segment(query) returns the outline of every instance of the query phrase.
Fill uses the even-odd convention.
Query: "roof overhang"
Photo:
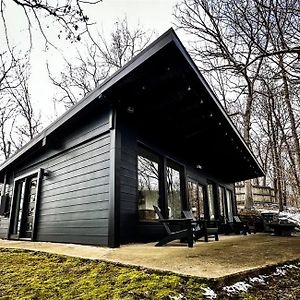
[[[134,123],[134,127],[157,141],[172,153],[179,153],[183,159],[188,158],[190,163],[201,166],[203,171],[226,182],[234,182],[265,175],[263,171],[255,157],[224,110],[217,98],[174,33],[170,32],[173,37],[167,45],[150,57],[141,65],[107,91],[106,95],[118,103],[120,109]],[[128,108],[134,109],[134,116],[132,110],[128,112]]]
[[[175,146],[182,155],[188,155],[195,163],[199,164],[210,173],[216,174],[225,181],[233,182],[265,175],[255,157],[224,110],[222,106],[181,43],[174,31],[170,29],[122,68],[79,102],[9,159],[0,166],[0,174],[4,172],[7,168],[26,155],[38,148],[47,146],[47,137],[54,134],[56,130],[79,114],[93,102],[98,101],[111,101],[118,104],[124,111],[130,106],[135,106],[135,120],[140,128],[150,133],[159,131],[165,137],[163,141],[170,145]]]

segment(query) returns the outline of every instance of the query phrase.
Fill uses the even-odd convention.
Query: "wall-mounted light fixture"
[[[202,169],[202,167],[199,163],[197,166],[196,164],[196,168],[200,170]]]
[[[132,106],[128,106],[127,108],[127,112],[131,114],[133,114],[135,112],[135,108]]]
[[[46,177],[50,177],[51,173],[49,170],[44,170],[43,172],[43,176]]]

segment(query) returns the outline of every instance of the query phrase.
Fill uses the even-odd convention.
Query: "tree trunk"
[[[278,138],[278,134],[276,134],[278,129],[277,125],[278,125],[273,119],[275,110],[275,106],[274,99],[271,94],[269,94],[268,109],[268,123],[269,127],[268,130],[272,139],[272,145],[273,143],[272,152],[273,159],[274,177],[275,177],[274,182],[275,194],[275,198],[279,204],[279,210],[283,212],[283,206],[282,199],[283,201],[282,192],[282,175],[281,168],[279,151]]]
[[[243,136],[245,141],[247,145],[250,145],[250,140],[251,120],[251,111],[253,100],[253,91],[251,83],[248,80],[248,93],[245,112],[243,118],[244,124]],[[253,209],[254,204],[253,200],[252,187],[251,181],[250,179],[245,181],[245,201],[244,206],[245,210],[249,210]]]
[[[281,69],[283,84],[284,90],[283,88],[284,96],[284,100],[287,107],[288,115],[290,120],[292,136],[293,140],[295,154],[296,160],[295,159],[297,173],[299,174],[300,170],[300,148],[299,139],[297,131],[297,127],[295,117],[292,106],[290,97],[289,86],[286,71],[284,67],[283,60],[281,56],[279,60],[279,65]]]
[[[250,210],[252,209],[254,205],[253,201],[252,188],[251,180],[246,180],[245,183],[245,202],[244,206],[245,210]]]

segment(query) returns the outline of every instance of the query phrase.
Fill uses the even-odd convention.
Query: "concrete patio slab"
[[[265,234],[255,234],[257,235],[239,236],[221,236],[219,242],[212,241],[208,243],[202,242],[197,242],[192,249],[184,245],[175,242],[163,247],[154,247],[154,243],[146,244],[136,244],[126,245],[119,248],[113,249],[101,247],[41,242],[16,241],[0,240],[0,247],[33,250],[91,259],[97,259],[158,270],[178,273],[184,275],[211,278],[218,278],[258,268],[294,260],[300,260],[300,236],[286,237],[278,237]]]

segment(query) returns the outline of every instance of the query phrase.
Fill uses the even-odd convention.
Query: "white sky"
[[[156,35],[160,35],[170,28],[175,26],[171,23],[175,20],[173,16],[174,7],[178,0],[102,0],[104,1],[96,6],[91,6],[85,10],[91,21],[95,22],[98,30],[105,33],[110,33],[115,22],[118,18],[123,19],[126,15],[129,25],[133,27],[138,24],[142,25],[144,29],[155,30]],[[54,90],[49,81],[46,66],[46,60],[52,61],[51,66],[53,69],[60,70],[59,59],[59,54],[55,54],[55,57],[47,57],[43,49],[44,45],[42,41],[35,37],[34,42],[34,48],[32,54],[32,62],[31,93],[33,101],[39,106],[42,112],[43,122],[48,123],[56,118],[52,99]],[[74,51],[74,44],[64,42],[60,45],[63,50],[63,54],[67,56]],[[22,33],[19,35],[20,28],[12,23],[12,27],[16,32],[15,36],[22,44]],[[57,35],[57,32],[52,32],[53,37]],[[57,108],[60,113],[62,109]]]

